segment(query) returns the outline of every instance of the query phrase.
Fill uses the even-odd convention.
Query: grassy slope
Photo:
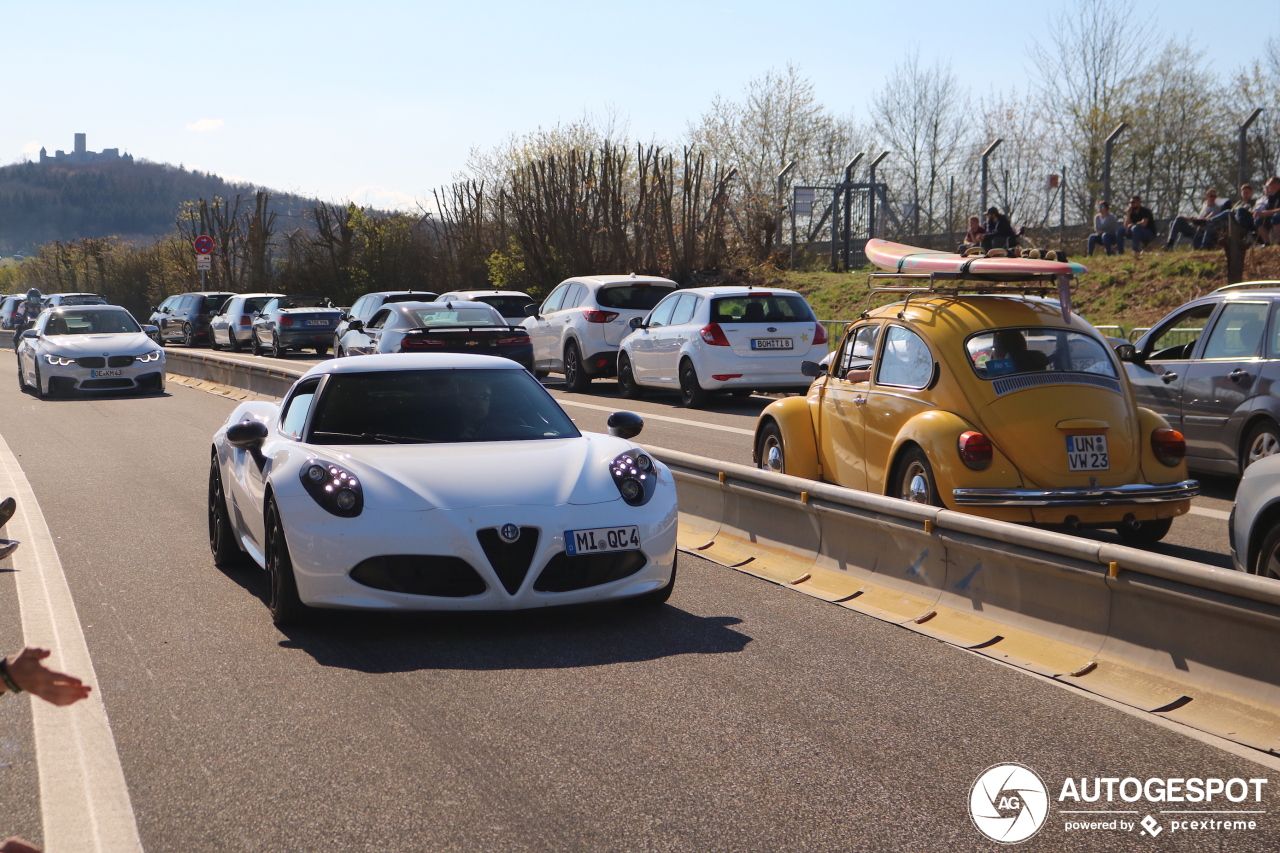
[[[1136,257],[1131,254],[1109,257],[1073,258],[1089,267],[1089,273],[1078,278],[1074,291],[1074,303],[1077,310],[1096,325],[1120,325],[1126,330],[1149,326],[1180,305],[1226,283],[1225,264],[1222,252],[1175,251],[1171,254],[1148,252]],[[821,272],[772,272],[766,274],[766,284],[798,290],[805,295],[821,319],[855,319],[867,305],[869,268],[849,274]],[[1246,260],[1245,280],[1280,280],[1280,246],[1250,250]]]

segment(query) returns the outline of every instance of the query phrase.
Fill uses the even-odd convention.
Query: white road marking
[[[710,423],[653,414],[645,412],[636,412],[646,420],[654,420],[749,436],[754,436],[754,430],[726,426]],[[610,407],[581,403],[557,397],[558,402],[564,405],[612,413],[618,411],[618,407]]]
[[[1189,514],[1198,515],[1206,517],[1225,521],[1229,519],[1230,515],[1228,511],[1217,510],[1192,505],[1189,510]]]
[[[25,644],[51,649],[50,667],[75,675],[95,687],[89,698],[69,707],[60,708],[31,697],[34,736],[40,785],[44,848],[47,853],[141,853],[142,848],[133,809],[92,661],[56,548],[30,484],[6,442],[0,436],[0,495],[14,496],[18,510],[6,527],[8,537],[22,542],[13,559]]]

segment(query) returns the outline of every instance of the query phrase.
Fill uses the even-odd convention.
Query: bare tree
[[[978,161],[981,149],[997,138],[1003,141],[991,160],[990,188],[995,192],[988,196],[1017,224],[1043,226],[1048,219],[1051,196],[1048,186],[1048,175],[1060,172],[1061,162],[1050,125],[1045,120],[1037,98],[1029,93],[1021,93],[1015,88],[1007,92],[992,94],[980,100],[981,134],[973,150],[972,166],[966,170],[971,177],[979,174]],[[956,204],[973,203],[980,191],[977,179],[963,181]],[[966,221],[968,213],[963,213],[946,230],[955,231]],[[974,207],[961,208],[978,214]]]

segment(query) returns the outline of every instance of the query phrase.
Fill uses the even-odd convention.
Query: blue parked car
[[[343,315],[325,296],[287,295],[271,299],[254,318],[251,328],[251,345],[254,355],[261,355],[267,349],[273,357],[284,358],[288,350],[300,351],[305,348],[311,348],[320,356],[327,355],[335,330]]]

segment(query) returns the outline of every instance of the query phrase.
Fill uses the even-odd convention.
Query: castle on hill
[[[74,150],[68,153],[58,149],[53,156],[49,156],[45,147],[40,148],[39,157],[39,163],[76,164],[111,162],[121,162],[132,163],[134,158],[129,154],[121,155],[119,148],[112,148],[104,149],[100,152],[87,151],[87,137],[85,133],[75,133],[74,138]]]

